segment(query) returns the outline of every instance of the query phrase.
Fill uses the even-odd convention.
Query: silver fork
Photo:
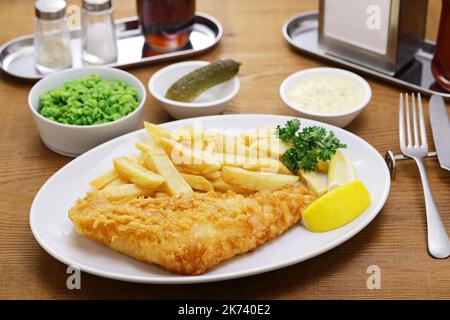
[[[448,235],[442,222],[430,188],[426,171],[423,161],[423,158],[427,156],[428,149],[424,118],[420,92],[417,97],[418,115],[417,114],[415,96],[413,92],[412,97],[412,120],[410,116],[410,107],[408,93],[405,98],[406,112],[406,132],[407,140],[405,137],[405,122],[403,100],[403,94],[400,95],[399,110],[399,131],[400,147],[403,154],[415,160],[419,170],[423,187],[426,211],[427,221],[428,248],[431,255],[436,258],[447,258],[450,254],[450,242]],[[413,132],[411,132],[411,123],[413,128]]]

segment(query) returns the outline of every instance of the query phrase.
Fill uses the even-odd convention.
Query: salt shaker
[[[82,23],[82,56],[84,61],[89,64],[99,65],[111,63],[117,61],[117,41],[111,0],[83,0]]]
[[[38,0],[35,4],[35,33],[34,37],[35,65],[37,70],[42,74],[46,74],[63,69],[68,68],[72,66],[72,59],[70,47],[70,36],[66,21],[66,3],[62,0]]]

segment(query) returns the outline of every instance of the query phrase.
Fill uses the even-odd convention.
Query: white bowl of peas
[[[140,126],[142,113],[146,97],[146,90],[142,83],[134,76],[124,71],[112,68],[100,67],[84,67],[61,71],[47,76],[35,84],[29,93],[28,100],[29,106],[42,140],[45,145],[53,151],[66,156],[75,157],[104,142],[118,136],[135,130]]]

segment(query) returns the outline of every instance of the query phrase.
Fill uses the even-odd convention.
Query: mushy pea
[[[127,115],[133,111],[138,107],[139,103],[136,89],[128,85],[123,80],[105,81],[96,73],[82,79],[65,83],[62,87],[53,90],[41,95],[39,113],[43,116],[49,119],[60,123],[72,125],[93,125],[105,123],[117,120]]]

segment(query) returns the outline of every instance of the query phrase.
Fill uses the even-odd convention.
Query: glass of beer
[[[137,0],[137,6],[139,18],[143,34],[145,38],[146,44],[152,50],[164,52],[179,50],[187,45],[194,21],[195,13],[195,0]]]

